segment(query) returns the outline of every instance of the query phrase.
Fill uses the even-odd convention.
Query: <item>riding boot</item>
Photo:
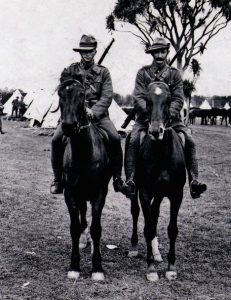
[[[186,162],[186,166],[188,173],[188,175],[190,190],[191,197],[194,199],[199,198],[202,193],[206,191],[207,187],[208,186],[204,183],[198,181],[198,163],[196,155],[196,148],[194,143],[192,139],[187,139],[186,142],[186,151],[185,156]]]
[[[59,171],[61,170],[53,169],[54,174],[54,178],[51,184],[50,188],[50,192],[53,194],[61,194],[63,191],[62,173],[62,172]]]
[[[51,149],[51,163],[53,171],[54,177],[54,178],[51,184],[50,191],[53,194],[61,194],[63,191],[62,171],[63,159],[63,158],[65,147],[62,140],[63,135],[62,131],[61,126],[58,126],[55,132],[52,140]]]
[[[125,158],[125,166],[126,184],[127,186],[126,195],[129,199],[130,198],[134,196],[136,192],[136,185],[134,181],[136,166],[137,159],[138,153],[138,149],[136,144],[131,141],[130,142],[128,146],[127,151]]]
[[[114,191],[116,192],[120,192],[124,194],[126,193],[126,185],[124,181],[121,177],[122,176],[117,175],[114,175],[113,178],[113,183]]]
[[[115,154],[114,152],[113,155],[114,157],[111,158],[112,163],[113,175],[113,183],[114,191],[116,192],[120,192],[124,194],[125,194],[127,187],[124,181],[121,176],[122,170],[122,159],[123,161],[122,154],[122,148],[121,150],[121,154],[120,152]]]

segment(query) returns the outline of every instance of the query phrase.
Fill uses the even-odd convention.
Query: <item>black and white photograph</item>
[[[231,0],[7,0],[0,0],[0,7],[0,196],[0,300],[227,300],[231,299],[231,263],[230,259],[231,233],[230,205],[231,183]]]

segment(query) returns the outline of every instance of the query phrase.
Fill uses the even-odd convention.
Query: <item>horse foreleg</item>
[[[155,198],[151,206],[152,215],[153,225],[153,236],[154,234],[152,241],[152,250],[154,258],[154,260],[158,262],[162,262],[163,260],[159,250],[159,248],[157,236],[157,227],[160,210],[160,205],[163,198],[164,197],[155,197]]]
[[[68,278],[74,279],[78,279],[80,275],[80,261],[79,244],[79,240],[81,232],[80,222],[79,217],[79,209],[76,203],[75,198],[75,197],[66,191],[65,192],[65,201],[68,208],[69,213],[70,217],[70,232],[72,240],[71,262],[70,267],[68,273]]]
[[[170,246],[168,256],[168,268],[166,272],[166,278],[170,280],[173,280],[177,278],[177,272],[175,264],[176,257],[175,254],[175,246],[176,240],[178,233],[177,219],[180,206],[182,201],[183,195],[183,190],[182,193],[177,196],[172,197],[170,200],[170,222],[168,228],[168,234],[170,241]]]
[[[146,241],[147,251],[147,259],[146,257],[147,265],[147,272],[146,276],[149,281],[156,281],[160,278],[159,277],[154,264],[154,259],[152,249],[152,241],[155,236],[155,233],[153,233],[152,219],[151,212],[151,203],[150,205],[151,200],[148,194],[144,191],[140,191],[140,200],[143,213],[144,217],[144,236]]]
[[[92,221],[90,229],[93,247],[92,254],[92,279],[96,281],[100,281],[104,280],[104,274],[101,261],[102,261],[101,257],[100,246],[100,241],[102,229],[101,224],[101,219],[102,211],[105,201],[105,193],[101,192],[98,192],[97,196],[92,200]]]
[[[131,197],[131,212],[133,223],[133,227],[131,239],[131,245],[128,254],[129,257],[137,257],[138,255],[138,237],[137,228],[140,209],[138,201],[138,195],[137,191],[135,195],[132,199]]]

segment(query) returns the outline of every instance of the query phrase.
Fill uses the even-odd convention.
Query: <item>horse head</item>
[[[84,122],[86,113],[85,102],[85,90],[83,84],[79,80],[75,79],[69,79],[60,84],[58,91],[59,97],[59,104],[61,113],[62,127],[65,136],[71,136],[79,132],[81,128],[82,123]]]
[[[150,119],[149,130],[148,128],[148,133],[152,140],[162,140],[164,135],[165,127],[166,121],[167,123],[168,113],[170,95],[170,91],[169,88],[167,84],[163,82],[153,82],[148,85],[147,99],[147,111]]]

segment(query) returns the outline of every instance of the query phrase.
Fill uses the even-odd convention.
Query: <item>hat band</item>
[[[86,48],[90,47],[94,47],[94,49],[97,45],[97,43],[90,43],[92,44],[88,43],[80,43],[79,46],[82,47],[86,47]]]

